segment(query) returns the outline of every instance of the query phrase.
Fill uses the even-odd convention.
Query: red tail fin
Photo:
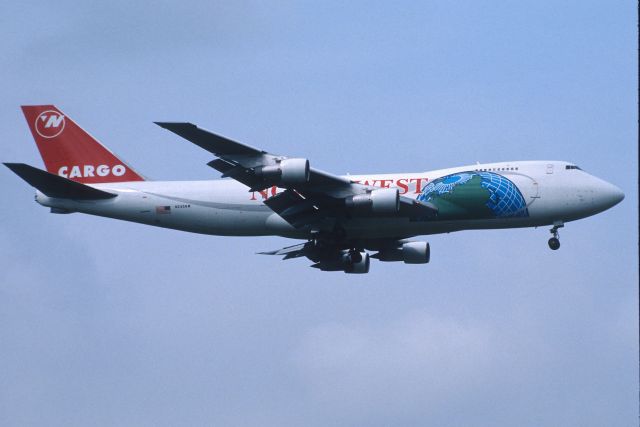
[[[142,177],[102,145],[53,105],[22,106],[23,112],[35,140],[48,172],[55,174],[83,183],[101,183],[135,181],[143,181]]]

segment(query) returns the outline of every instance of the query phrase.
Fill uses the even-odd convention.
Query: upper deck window
[[[581,170],[582,169],[578,166],[574,165],[566,165],[566,167],[564,167],[568,170],[573,169]]]

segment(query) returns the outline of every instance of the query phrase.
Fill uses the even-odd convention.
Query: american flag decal
[[[169,206],[157,206],[156,209],[156,213],[159,214],[170,214],[171,212],[171,207]]]

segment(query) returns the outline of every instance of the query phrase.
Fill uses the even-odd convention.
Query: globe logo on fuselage
[[[469,171],[449,175],[433,180],[425,186],[417,199],[421,201],[431,203],[439,209],[437,219],[441,220],[452,219],[479,219],[528,217],[528,211],[525,199],[516,185],[506,177],[492,172],[479,172]]]

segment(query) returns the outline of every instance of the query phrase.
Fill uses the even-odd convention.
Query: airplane
[[[600,213],[621,202],[625,196],[618,187],[587,173],[573,163],[562,161],[517,161],[480,164],[416,173],[352,175],[340,176],[314,168],[308,159],[280,156],[221,136],[187,122],[154,122],[159,126],[199,146],[214,156],[208,165],[222,174],[223,179],[196,181],[149,181],[111,152],[54,105],[22,106],[23,112],[46,167],[45,171],[23,163],[3,163],[36,190],[35,201],[56,214],[83,213],[190,232],[224,236],[277,236],[304,240],[299,244],[261,253],[290,259],[305,257],[313,262],[312,267],[325,271],[340,271],[353,274],[369,273],[370,260],[424,264],[431,260],[429,242],[411,240],[417,236],[468,230],[551,226],[548,244],[553,251],[560,247],[559,230],[565,223]]]

